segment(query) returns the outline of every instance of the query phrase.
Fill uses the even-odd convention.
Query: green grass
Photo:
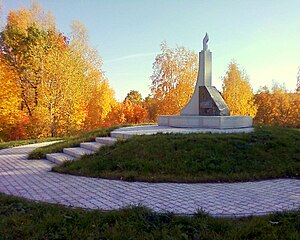
[[[173,182],[222,182],[243,181],[284,177],[299,177],[300,169],[300,129],[261,126],[257,126],[254,132],[247,134],[192,134],[186,135],[160,134],[153,136],[136,136],[125,141],[119,141],[114,145],[101,148],[97,154],[83,157],[81,160],[74,162],[68,162],[53,169],[58,172],[96,177],[120,179],[132,181]]]
[[[47,153],[51,153],[62,152],[63,148],[70,147],[72,147],[79,146],[81,142],[94,141],[96,137],[105,136],[109,136],[110,132],[119,127],[111,127],[109,128],[105,128],[92,131],[79,136],[74,137],[64,138],[64,142],[59,142],[51,145],[35,149],[34,151],[30,153],[28,158],[31,159],[43,159]]]
[[[22,140],[14,141],[4,142],[0,142],[0,149],[2,149],[14,147],[24,145],[35,143],[45,142],[52,141],[61,140],[61,138],[40,138],[42,139],[38,139]]]
[[[300,211],[280,213],[261,217],[252,217],[232,219],[220,218],[212,218],[205,214],[201,213],[191,217],[177,216],[168,213],[158,214],[141,207],[108,212],[104,212],[97,210],[89,211],[87,210],[67,208],[59,205],[38,203],[0,194],[0,239],[196,239],[207,240],[211,239],[215,240],[228,239],[232,240],[239,239],[296,239],[300,239]]]

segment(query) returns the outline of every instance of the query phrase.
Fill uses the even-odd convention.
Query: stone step
[[[133,133],[129,132],[113,131],[112,133],[111,131],[111,136],[114,138],[121,140],[125,140],[135,135],[140,135],[140,134],[136,134],[135,132]],[[140,133],[142,134],[144,133]]]
[[[60,164],[66,161],[71,161],[76,160],[75,158],[67,154],[63,153],[52,153],[50,154],[46,154],[46,159],[57,164]]]
[[[98,137],[94,140],[96,140],[96,142],[101,143],[107,145],[113,145],[117,140],[116,138],[112,137]]]
[[[100,147],[101,149],[101,147],[105,145],[103,143],[95,142],[84,142],[79,145],[81,146],[79,147],[84,148],[88,150],[94,151],[98,151]]]
[[[64,153],[72,156],[73,157],[77,158],[77,159],[85,155],[88,155],[96,153],[94,152],[96,151],[92,151],[81,147],[74,147],[72,148],[64,148],[63,151]]]

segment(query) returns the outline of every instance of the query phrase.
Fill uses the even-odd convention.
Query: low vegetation
[[[202,212],[191,217],[181,216],[177,216],[168,213],[158,214],[144,208],[140,207],[116,211],[104,212],[97,210],[90,211],[79,209],[74,209],[68,208],[58,205],[37,203],[21,199],[0,194],[0,233],[1,239],[215,239],[285,239],[300,239],[300,211],[288,213],[279,213],[262,217],[253,217],[233,219],[218,218],[212,218]]]
[[[70,147],[79,146],[81,142],[94,141],[96,137],[105,136],[109,136],[110,132],[114,129],[119,128],[117,127],[111,127],[109,128],[104,128],[97,130],[92,131],[79,136],[75,137],[64,138],[64,141],[60,142],[47,146],[35,149],[33,152],[31,152],[28,158],[31,159],[41,159],[46,157],[44,156],[48,153],[62,152],[63,148]]]
[[[254,132],[247,134],[192,134],[186,135],[176,134],[160,134],[153,136],[136,136],[124,141],[120,141],[112,146],[107,146],[100,149],[97,154],[83,157],[81,160],[74,162],[67,162],[60,166],[54,168],[55,171],[65,173],[95,177],[109,178],[133,181],[142,181],[161,182],[165,181],[174,182],[222,182],[243,181],[263,179],[283,177],[299,177],[300,167],[300,150],[299,146],[300,138],[300,130],[277,127],[257,126]]]

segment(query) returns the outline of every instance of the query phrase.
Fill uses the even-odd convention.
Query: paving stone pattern
[[[279,179],[255,182],[235,183],[201,183],[193,184],[159,183],[128,182],[113,180],[99,179],[62,174],[51,172],[51,168],[55,165],[48,160],[27,160],[28,153],[35,148],[49,143],[39,143],[8,149],[0,150],[0,192],[10,195],[18,196],[33,200],[51,203],[56,203],[72,207],[107,210],[117,209],[129,206],[142,205],[158,212],[172,212],[178,214],[195,214],[198,210],[202,210],[213,216],[223,217],[228,216],[237,216],[260,215],[278,211],[299,209],[300,205],[300,179]]]

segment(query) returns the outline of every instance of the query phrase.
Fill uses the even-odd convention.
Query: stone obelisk
[[[215,87],[212,86],[212,54],[208,47],[208,42],[209,38],[207,32],[203,40],[203,50],[199,54],[199,67],[197,80],[194,92],[190,100],[186,106],[181,111],[180,115],[185,116],[229,116],[229,110],[225,102],[220,94]]]
[[[199,54],[199,67],[197,80],[193,95],[188,103],[181,111],[180,115],[162,115],[158,117],[158,125],[163,126],[179,128],[188,128],[211,129],[217,129],[224,132],[228,131],[231,132],[245,132],[253,130],[252,125],[253,119],[249,116],[230,116],[230,111],[221,95],[218,91],[212,84],[212,54],[208,49],[208,42],[209,38],[207,32],[203,40],[203,49]],[[222,130],[226,129],[226,131]]]

